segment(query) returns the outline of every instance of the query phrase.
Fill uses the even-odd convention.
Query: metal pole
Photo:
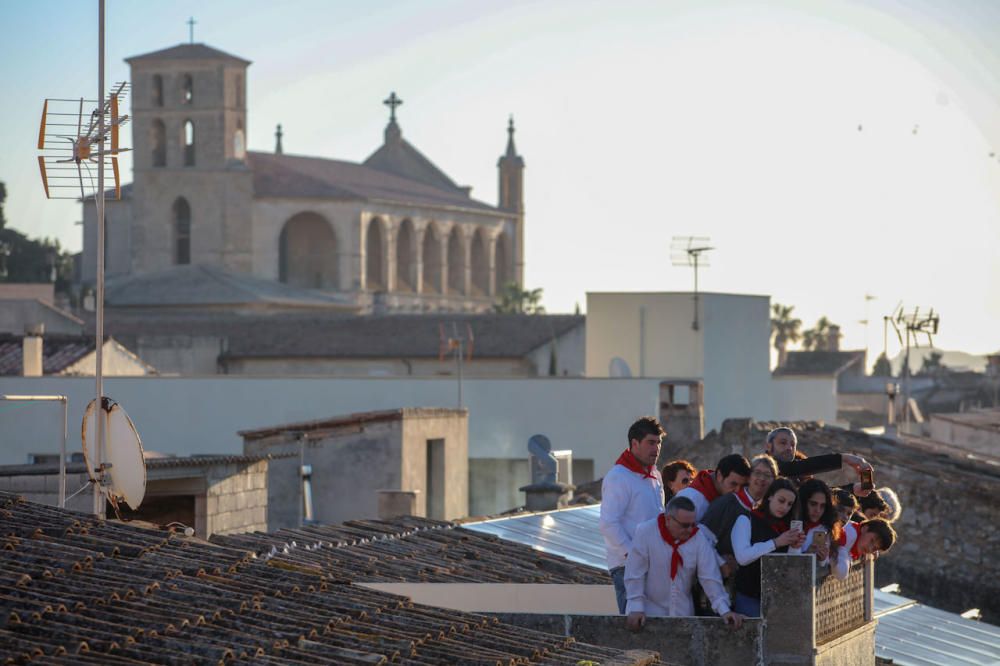
[[[102,404],[103,394],[103,355],[102,351],[104,332],[104,276],[105,266],[104,245],[105,239],[104,144],[105,123],[104,119],[105,57],[105,0],[99,0],[99,43],[98,66],[98,176],[97,191],[95,196],[97,211],[96,328],[96,359],[95,383],[96,401],[94,414],[96,438],[96,454],[95,467],[99,476],[98,482],[94,487],[94,513],[99,518],[104,518],[105,514],[101,480],[104,459],[105,421]]]
[[[464,344],[464,339],[460,338],[458,341],[457,353],[458,375],[458,408],[461,409],[463,405],[462,387],[463,377],[463,366]]]
[[[692,329],[696,331],[699,330],[698,313],[699,298],[698,289],[698,260],[699,256],[696,252],[693,256],[694,278],[694,294],[693,298],[694,302],[694,316]]]

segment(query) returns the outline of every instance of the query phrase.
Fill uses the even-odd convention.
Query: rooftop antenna
[[[696,331],[700,330],[699,321],[699,302],[698,273],[699,267],[709,267],[708,258],[701,255],[716,248],[709,246],[710,238],[705,236],[674,236],[671,245],[671,259],[674,266],[689,266],[693,268],[694,276],[694,313],[692,329]]]
[[[38,162],[47,198],[76,198],[78,190],[83,205],[92,197],[96,206],[97,241],[96,246],[96,337],[95,402],[103,405],[103,371],[105,247],[105,167],[111,166],[114,180],[114,198],[120,198],[121,191],[117,155],[125,150],[119,146],[120,128],[128,121],[128,115],[119,115],[119,104],[130,86],[125,81],[117,84],[105,95],[105,0],[98,0],[98,79],[96,100],[55,98],[45,99],[38,136]],[[95,418],[96,429],[91,441],[94,445],[93,456],[98,469],[107,461],[104,448],[106,418]],[[105,504],[99,483],[94,485],[93,512],[101,519],[105,514]],[[94,103],[93,110],[85,114],[84,107]],[[96,168],[96,184],[91,169],[93,164]]]
[[[869,346],[870,348],[869,339],[869,327],[870,323],[869,310],[869,303],[877,298],[876,296],[866,293],[864,296],[864,318],[858,322],[864,326],[865,330],[865,343],[866,359],[869,358]]]
[[[439,325],[439,360],[443,362],[449,354],[453,354],[456,360],[457,368],[458,409],[463,408],[463,394],[462,390],[463,376],[463,361],[472,361],[474,345],[474,336],[470,323],[465,323],[465,336],[458,334],[458,326],[457,322],[452,322],[452,336],[446,336],[444,323]]]
[[[90,479],[101,498],[106,498],[118,513],[118,502],[123,499],[133,511],[139,508],[144,497],[146,485],[146,469],[141,441],[133,423],[121,405],[106,396],[101,402],[98,410],[96,400],[91,400],[85,411],[81,433],[84,457]],[[99,453],[96,430],[103,430],[104,438],[103,453]]]
[[[933,337],[938,331],[940,317],[936,314],[932,308],[925,314],[921,314],[919,307],[915,307],[911,313],[906,314],[901,302],[891,316],[884,317],[884,321],[891,325],[905,351],[902,370],[904,403],[904,421],[907,433],[910,423],[910,415],[909,402],[910,398],[909,379],[911,374],[910,361],[910,353],[911,347],[920,347],[921,336],[926,336],[928,346],[933,346]],[[884,333],[887,342],[887,327]]]

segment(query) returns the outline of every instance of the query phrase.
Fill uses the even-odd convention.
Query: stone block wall
[[[0,476],[0,491],[5,491],[20,494],[30,501],[53,506],[58,506],[59,493],[59,474],[26,474],[6,476]],[[66,508],[70,510],[91,513],[93,509],[93,490],[89,488],[67,501]],[[66,494],[67,498],[88,483],[88,477],[86,473],[67,473],[66,478]]]
[[[213,466],[206,477],[208,486],[204,501],[205,532],[206,538],[212,534],[228,534],[267,530],[267,514],[268,498],[267,483],[268,461],[262,460],[252,464],[236,464]]]

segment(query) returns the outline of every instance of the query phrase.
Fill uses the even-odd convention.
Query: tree
[[[541,303],[543,289],[539,288],[531,290],[522,289],[517,283],[512,281],[505,284],[501,289],[499,296],[499,301],[494,307],[495,312],[502,314],[543,314],[545,310]]]
[[[941,373],[947,369],[945,365],[941,363],[943,356],[941,352],[935,351],[931,351],[928,355],[923,358],[920,370],[916,373],[919,375],[936,375]]]
[[[885,377],[892,377],[892,368],[890,362],[884,351],[878,357],[872,369],[872,376]]]
[[[814,327],[814,328],[804,331],[802,336],[803,342],[803,346],[806,350],[813,351],[825,350],[829,348],[830,329],[835,326],[827,317],[821,316]]]
[[[775,302],[771,307],[772,315],[770,322],[774,346],[778,353],[778,367],[783,366],[786,360],[788,344],[797,342],[800,338],[801,319],[791,317],[795,306],[785,306]]]
[[[59,292],[67,292],[72,281],[73,265],[72,255],[62,250],[58,240],[46,238],[40,239],[32,239],[12,228],[7,228],[2,208],[6,198],[6,191],[4,183],[0,182],[0,282],[19,282],[26,283],[55,282],[55,289]]]

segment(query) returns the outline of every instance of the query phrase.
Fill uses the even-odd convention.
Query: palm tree
[[[501,289],[499,296],[499,301],[494,307],[495,312],[502,314],[543,314],[545,310],[541,303],[543,289],[539,288],[531,290],[522,289],[517,283],[512,281],[505,284]]]
[[[791,317],[795,306],[785,306],[775,302],[771,307],[772,315],[770,322],[774,346],[778,353],[778,367],[784,366],[786,360],[788,344],[797,342],[800,338],[800,331],[802,323],[800,319]]]
[[[804,331],[802,336],[803,346],[806,350],[815,351],[828,349],[830,332],[831,327],[836,326],[826,317],[822,315],[817,322],[814,328]]]

